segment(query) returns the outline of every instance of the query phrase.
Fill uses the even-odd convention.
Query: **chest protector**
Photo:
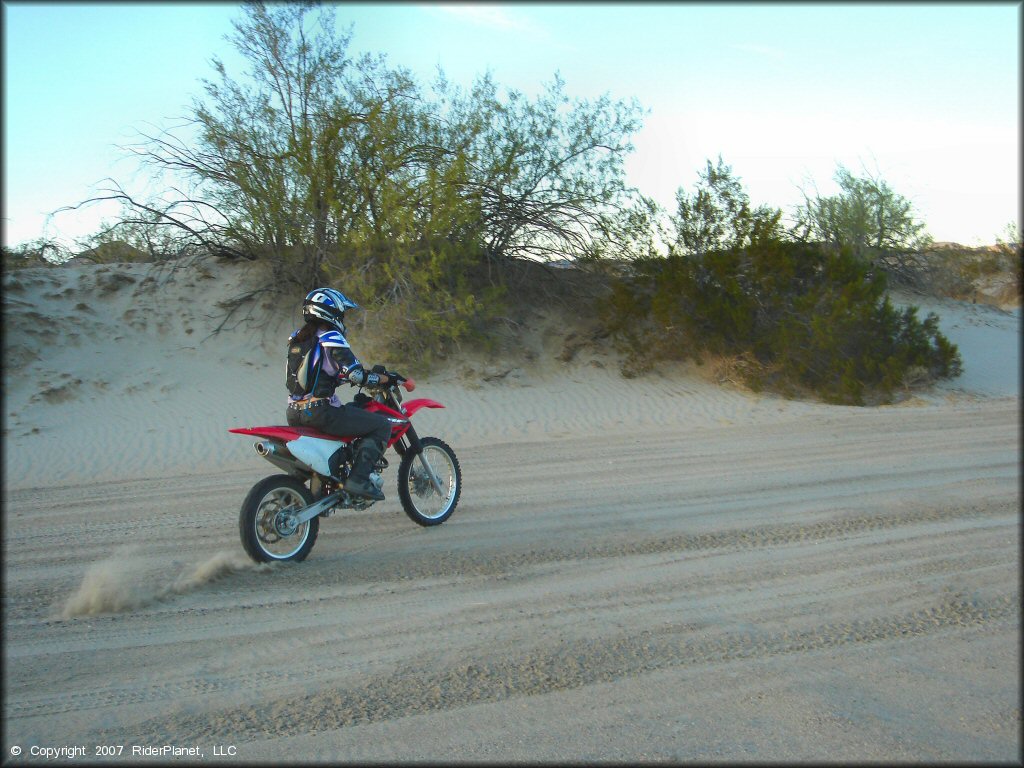
[[[318,337],[314,334],[302,341],[293,339],[289,341],[286,368],[286,385],[290,394],[299,397],[309,394],[313,394],[319,383],[323,360],[323,350],[318,356],[317,351],[319,343]]]

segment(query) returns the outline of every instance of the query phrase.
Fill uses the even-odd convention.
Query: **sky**
[[[767,204],[791,212],[806,190],[826,195],[839,191],[833,179],[840,163],[857,175],[878,176],[909,200],[934,240],[989,245],[1020,220],[1021,3],[505,3],[380,3],[334,3],[339,26],[353,25],[352,52],[384,53],[390,64],[406,67],[425,85],[440,67],[451,81],[466,87],[488,70],[499,85],[535,94],[559,72],[571,97],[637,99],[647,112],[626,163],[627,182],[672,211],[678,188],[692,189],[707,161],[721,156],[741,181],[754,205]],[[118,212],[113,204],[47,215],[96,195],[112,178],[133,194],[149,184],[135,157],[124,149],[143,133],[175,124],[203,94],[201,80],[213,77],[211,57],[222,58],[231,73],[241,74],[241,63],[226,38],[243,12],[240,3],[151,3],[21,2],[3,2],[3,244],[11,246],[44,236],[72,246]]]

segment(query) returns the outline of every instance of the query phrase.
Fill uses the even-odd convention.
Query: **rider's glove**
[[[393,382],[400,385],[410,392],[415,389],[415,382],[411,379],[407,378],[396,372],[387,371],[383,365],[374,365],[371,371],[379,376],[383,375],[388,376],[389,384]]]
[[[387,375],[389,378],[405,388],[409,393],[415,389],[415,382],[410,378],[405,377],[396,372],[388,372]]]

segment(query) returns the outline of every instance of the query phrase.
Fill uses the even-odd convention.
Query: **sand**
[[[238,539],[237,510],[250,485],[276,471],[227,428],[282,422],[281,338],[295,319],[286,314],[265,331],[243,323],[212,336],[224,302],[251,280],[239,269],[200,267],[156,273],[147,265],[82,266],[4,276],[4,750],[11,763],[48,761],[38,750],[82,746],[91,761],[99,744],[122,750],[102,761],[190,762],[198,759],[246,762],[576,761],[1020,761],[1020,310],[914,296],[894,297],[935,311],[965,359],[963,376],[878,408],[836,407],[743,392],[684,364],[627,382],[610,361],[586,352],[562,364],[548,335],[535,340],[536,354],[497,361],[453,360],[447,371],[419,379],[418,393],[447,405],[416,417],[420,433],[437,435],[456,448],[464,471],[463,499],[451,520],[436,529],[420,529],[403,516],[390,474],[382,505],[325,519],[312,556],[301,565],[257,566],[246,559]]]

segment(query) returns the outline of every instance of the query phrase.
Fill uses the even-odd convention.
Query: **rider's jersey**
[[[344,336],[338,330],[322,330],[317,332],[318,343],[313,351],[312,367],[322,364],[317,382],[310,394],[316,397],[330,397],[331,406],[341,406],[342,402],[334,391],[341,382],[350,381],[357,385],[376,383],[377,375],[373,373],[367,374],[359,360],[354,354]],[[302,396],[289,395],[289,402],[301,399]],[[289,341],[293,341],[299,330],[290,335]]]

